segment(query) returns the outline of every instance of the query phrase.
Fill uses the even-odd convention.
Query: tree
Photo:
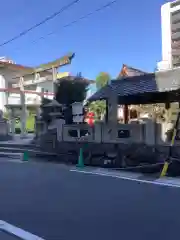
[[[89,81],[85,80],[81,75],[81,73],[79,73],[74,79],[70,78],[64,78],[60,80],[56,87],[55,99],[61,104],[62,104],[67,107],[65,107],[63,113],[64,111],[64,118],[66,122],[66,124],[70,124],[73,123],[72,108],[71,104],[75,102],[81,102],[83,103],[86,98],[87,88],[89,84]]]
[[[96,79],[96,84],[97,90],[101,89],[103,87],[108,84],[108,83],[111,79],[110,75],[108,73],[104,72],[100,72]]]
[[[106,105],[105,101],[101,100],[93,102],[92,102],[89,107],[89,110],[95,113],[95,118],[99,120],[102,120],[105,114],[106,110]]]
[[[96,101],[90,104],[89,109],[95,113],[97,119],[99,120],[103,120],[104,114],[105,116],[106,109],[106,105],[105,101],[101,100],[97,101]],[[100,72],[96,79],[96,86],[97,90],[99,90],[105,86],[107,85],[111,78],[109,74],[105,72]]]
[[[55,99],[61,104],[68,105],[68,106],[75,102],[83,102],[86,98],[87,88],[89,84],[88,82],[84,80],[81,76],[77,76],[74,80],[71,80],[64,78],[57,83],[56,88]]]

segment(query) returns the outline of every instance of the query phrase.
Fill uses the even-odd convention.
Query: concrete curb
[[[22,153],[14,153],[4,152],[0,152],[0,157],[4,157],[16,159],[22,159]]]
[[[124,180],[131,181],[139,183],[149,184],[161,186],[168,187],[180,188],[180,178],[165,177],[161,178],[146,176],[142,174],[120,171],[113,170],[109,170],[98,168],[94,169],[90,167],[91,168],[87,167],[81,169],[79,168],[71,168],[70,171],[79,173],[92,175],[96,176],[109,177]]]

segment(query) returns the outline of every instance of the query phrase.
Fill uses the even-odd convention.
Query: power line
[[[47,17],[45,19],[31,27],[23,31],[17,35],[10,39],[6,41],[1,44],[0,43],[0,47],[1,47],[8,44],[9,43],[25,35],[29,32],[42,25],[48,21],[54,18],[63,12],[71,7],[75,4],[79,2],[81,0],[74,0],[74,1],[68,4],[63,7],[58,11]]]
[[[117,2],[117,0],[112,0],[114,1],[109,2],[93,11],[89,13],[87,13],[87,14],[80,17],[67,24],[63,25],[60,29],[69,27],[84,19],[85,19],[96,13],[105,9],[109,7]],[[52,31],[54,32],[51,32],[45,35],[46,36],[41,36],[41,37],[31,42],[32,44],[36,44],[39,40],[43,40],[47,37],[56,33],[58,32],[56,31]]]

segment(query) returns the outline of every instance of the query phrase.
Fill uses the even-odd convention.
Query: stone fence
[[[95,124],[94,127],[90,127],[89,125],[85,124],[81,124],[79,125],[65,125],[63,126],[62,137],[62,141],[69,142],[81,142],[102,143],[132,143],[136,142],[137,143],[142,143],[144,140],[144,124],[118,124],[115,126],[113,126],[105,124]]]
[[[91,127],[87,124],[73,125],[63,125],[61,131],[57,131],[59,135],[62,134],[61,137],[57,137],[62,141],[67,142],[80,142],[103,143],[122,143],[126,144],[137,143],[141,143],[149,145],[169,145],[170,143],[167,138],[167,130],[165,125],[156,123],[148,119],[144,122],[139,124],[135,123],[127,124],[116,124],[118,125],[102,124],[98,123],[93,126],[95,127]],[[180,145],[180,141],[176,141],[176,145]]]
[[[79,124],[67,125],[61,120],[57,120],[53,128],[56,129],[57,135],[57,142],[79,142],[102,143],[121,143],[128,144],[137,143],[137,144],[141,143],[146,144],[151,146],[156,145],[161,145],[166,146],[170,144],[167,134],[168,133],[167,124],[162,124],[156,123],[149,119],[145,119],[142,123],[138,123],[134,122],[130,124],[118,124],[114,125],[102,123],[96,123],[92,128],[87,124]],[[37,137],[44,136],[44,134],[50,134],[48,126],[42,121],[36,121],[36,133]],[[175,145],[180,145],[180,141],[176,141]]]

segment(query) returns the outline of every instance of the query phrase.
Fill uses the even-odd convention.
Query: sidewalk
[[[86,174],[96,175],[104,177],[110,177],[124,180],[133,181],[139,183],[151,184],[156,185],[169,187],[173,187],[180,188],[180,178],[178,177],[174,178],[170,177],[165,177],[161,178],[158,176],[148,175],[144,175],[140,173],[135,173],[117,170],[113,170],[97,168],[86,167],[84,168],[71,168],[70,172],[75,172],[79,173]]]
[[[1,141],[0,144],[2,143],[5,144],[3,143],[7,144],[5,143],[10,144],[28,144],[33,140],[34,136],[34,134],[27,134],[26,138],[23,138],[22,140],[21,135],[17,134],[16,134],[12,140],[6,141]]]

